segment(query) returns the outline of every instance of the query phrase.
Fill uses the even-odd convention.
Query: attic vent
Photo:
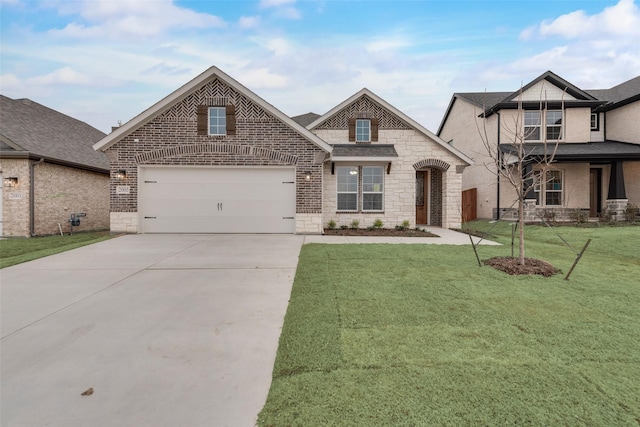
[[[373,117],[372,113],[367,111],[357,111],[354,113],[354,117],[358,119],[368,119]]]

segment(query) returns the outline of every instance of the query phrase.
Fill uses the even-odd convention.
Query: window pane
[[[357,193],[339,193],[338,197],[337,210],[357,210]]]
[[[366,120],[358,119],[356,122],[356,142],[366,142],[370,141],[370,120]]]
[[[540,140],[540,130],[541,120],[539,111],[525,111],[524,116],[524,140]]]
[[[383,210],[382,206],[383,194],[369,193],[367,194],[363,194],[363,210]]]
[[[546,195],[546,205],[561,205],[561,193],[559,192],[547,192]]]
[[[547,124],[546,136],[548,140],[555,140],[560,139],[561,135],[562,115],[562,111],[548,111],[546,117],[546,126]]]
[[[363,192],[383,192],[383,167],[363,167],[362,170],[363,176],[362,178]]]
[[[226,135],[226,109],[223,107],[210,107],[209,110],[209,135]]]
[[[357,192],[358,171],[358,167],[338,167],[337,169],[338,173],[337,178],[337,184],[338,192]]]
[[[560,171],[548,171],[547,175],[546,188],[548,190],[558,191],[562,190],[562,184],[561,175]]]
[[[525,127],[525,140],[540,140],[540,128],[538,127]]]
[[[560,139],[561,129],[561,127],[557,126],[553,126],[555,127],[549,127],[548,126],[546,135],[547,140],[556,140]]]

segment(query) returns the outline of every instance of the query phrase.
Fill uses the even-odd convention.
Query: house
[[[603,214],[613,214],[614,218],[621,219],[628,204],[640,205],[640,76],[611,88],[602,90],[583,90],[549,71],[513,92],[454,93],[438,130],[438,136],[473,159],[475,163],[464,170],[462,190],[477,190],[477,216],[484,218],[516,218],[514,187],[503,178],[497,178],[495,157],[507,165],[521,141],[514,141],[519,135],[523,140],[528,162],[523,172],[532,172],[536,175],[532,188],[526,195],[526,218],[532,220],[546,215],[558,219],[575,218],[576,213],[596,217]],[[545,178],[537,169],[542,160],[554,151],[555,155]]]
[[[360,92],[322,116],[310,113],[292,119],[216,67],[212,67],[95,143],[94,148],[105,153],[111,161],[111,232],[154,233],[320,233],[331,219],[344,225],[358,218],[361,228],[370,225],[378,218],[391,228],[405,220],[416,223],[416,175],[422,175],[420,200],[425,213],[419,222],[451,227],[460,225],[459,201],[462,170],[471,163],[467,157],[366,89]]]
[[[28,236],[56,234],[71,231],[71,214],[84,214],[78,226],[73,227],[74,231],[109,229],[109,162],[104,153],[95,152],[91,146],[106,135],[87,124],[28,99],[13,99],[0,95],[0,179],[2,191],[0,199],[0,236]]]

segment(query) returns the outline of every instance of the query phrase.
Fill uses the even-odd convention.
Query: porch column
[[[606,210],[611,213],[614,218],[619,221],[624,220],[624,212],[627,206],[628,202],[625,189],[624,180],[623,165],[622,161],[613,161],[611,167],[608,194],[606,202]]]

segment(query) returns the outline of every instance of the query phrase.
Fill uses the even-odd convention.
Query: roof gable
[[[390,104],[368,89],[364,88],[350,97],[323,115],[307,126],[309,130],[320,129],[324,127],[344,127],[348,117],[357,117],[368,111],[373,111],[375,116],[379,118],[381,127],[400,129],[412,129],[426,136],[440,146],[465,162],[471,164],[474,162],[466,155],[450,145],[402,112]]]
[[[593,101],[597,99],[587,92],[580,89],[576,86],[563,79],[549,70],[540,76],[518,90],[504,101],[519,101],[521,94],[523,100],[537,101],[554,100],[580,100]]]
[[[136,116],[95,144],[93,149],[104,151],[137,129],[158,117],[168,117],[189,114],[180,111],[183,106],[191,104],[190,98],[200,98],[207,95],[206,86],[214,87],[218,84],[226,87],[237,94],[236,99],[255,106],[254,110],[258,109],[265,113],[274,117],[305,138],[327,152],[331,152],[331,146],[311,132],[302,126],[228,75],[213,65],[204,72]],[[219,92],[215,90],[208,95],[216,97]]]
[[[21,151],[28,155],[45,158],[50,161],[58,161],[83,167],[108,171],[110,166],[108,159],[104,154],[95,152],[92,148],[92,144],[104,137],[104,133],[93,127],[83,122],[28,99],[13,99],[0,95],[0,137],[3,151]]]

